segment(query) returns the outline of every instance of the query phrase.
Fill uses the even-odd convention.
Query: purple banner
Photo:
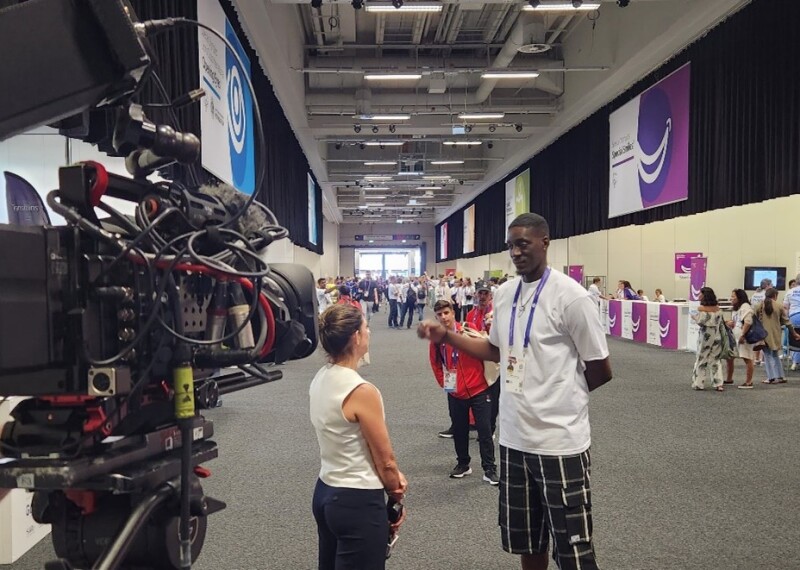
[[[678,318],[679,314],[678,307],[673,305],[662,305],[658,308],[660,309],[659,322],[661,343],[661,347],[677,350],[678,348],[679,325]]]
[[[707,273],[707,258],[703,257],[698,257],[691,260],[691,266],[689,301],[699,301],[699,296],[701,288],[705,286]]]
[[[688,275],[691,271],[691,263],[692,259],[703,256],[703,253],[699,252],[681,252],[675,253],[674,272],[679,275]]]
[[[582,283],[583,279],[584,271],[584,266],[580,265],[572,265],[568,267],[568,275],[579,283]]]
[[[608,303],[608,320],[610,333],[612,336],[621,337],[622,333],[622,315],[621,302],[617,300],[610,300]]]
[[[632,322],[632,334],[634,342],[647,343],[647,303],[643,302],[632,302],[632,312],[631,316]]]
[[[640,98],[638,132],[640,189],[644,209],[688,199],[689,104],[691,66],[687,64],[643,93]]]

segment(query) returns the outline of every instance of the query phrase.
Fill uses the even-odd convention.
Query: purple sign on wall
[[[704,256],[701,252],[681,252],[675,253],[674,274],[687,275],[691,272],[691,260],[695,258]]]
[[[679,324],[678,320],[679,314],[678,307],[674,305],[662,305],[660,307],[659,323],[661,343],[661,347],[677,350],[678,348]]]
[[[643,343],[647,343],[647,324],[648,320],[647,315],[647,303],[641,302],[633,302],[631,318],[632,322],[632,333],[634,341]]]
[[[690,65],[688,64],[641,94],[638,129],[638,143],[640,151],[639,174],[641,196],[644,208],[671,203],[687,199],[688,195],[689,103]]]
[[[568,275],[579,283],[582,283],[584,271],[584,267],[581,265],[569,265],[568,268]]]
[[[707,273],[707,258],[703,257],[698,257],[691,260],[691,268],[689,301],[698,301],[699,299],[700,289],[705,286]]]
[[[621,302],[617,300],[610,300],[608,303],[608,320],[610,333],[612,336],[621,337],[622,333],[622,317]]]

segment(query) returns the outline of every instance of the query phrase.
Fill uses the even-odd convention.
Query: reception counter
[[[608,335],[675,350],[686,350],[689,321],[689,303],[658,303],[641,301],[611,300],[601,299],[600,304],[601,321]]]

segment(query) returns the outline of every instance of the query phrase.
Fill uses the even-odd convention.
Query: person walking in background
[[[656,289],[655,292],[654,298],[654,302],[661,303],[665,303],[666,299],[661,289]]]
[[[649,302],[649,298],[645,295],[644,290],[640,289],[641,290],[637,290],[637,294],[638,300]]]
[[[405,518],[405,509],[397,523],[389,526],[385,493],[395,501],[402,503],[408,484],[398,466],[386,426],[383,402],[379,390],[357,373],[358,363],[369,350],[370,333],[360,309],[350,305],[335,305],[326,310],[319,318],[320,341],[331,362],[321,368],[314,378],[309,389],[311,421],[319,444],[321,466],[313,497],[312,508],[318,531],[318,570],[363,569],[385,569],[387,539],[399,529]]]
[[[741,289],[733,289],[730,300],[733,307],[733,318],[725,324],[733,330],[734,337],[737,344],[736,348],[737,356],[727,361],[727,376],[724,384],[733,384],[734,361],[737,357],[745,360],[746,372],[746,378],[744,383],[738,386],[739,389],[752,389],[753,385],[754,359],[755,354],[754,345],[746,342],[746,335],[752,324],[753,318],[753,312],[745,291]]]
[[[786,383],[783,374],[783,368],[779,356],[779,352],[782,348],[783,326],[787,326],[791,334],[797,341],[800,337],[794,330],[783,306],[778,304],[778,290],[771,287],[765,291],[765,297],[764,301],[753,306],[754,313],[760,320],[768,335],[764,341],[765,346],[761,350],[764,356],[766,378],[762,383],[773,384]]]
[[[454,285],[451,290],[452,303],[455,315],[455,319],[457,322],[461,322],[462,312],[462,308],[465,300],[463,280],[457,279],[454,283]]]
[[[412,281],[408,280],[404,284],[401,290],[401,294],[400,317],[399,329],[403,327],[405,323],[406,316],[408,316],[408,324],[405,328],[410,329],[416,309],[418,285]]]
[[[800,327],[800,272],[795,280],[791,280],[795,283],[785,295],[783,304],[791,323],[795,328]],[[800,352],[791,352],[792,358],[791,370],[794,371],[800,369]]]
[[[714,290],[708,286],[700,289],[698,313],[691,316],[698,325],[699,329],[696,358],[692,374],[692,388],[696,390],[704,390],[707,379],[715,390],[720,392],[724,391],[722,372],[722,356],[724,339],[721,334],[726,334],[724,321]]]
[[[588,287],[588,291],[592,297],[595,302],[599,305],[602,293],[599,287],[601,282],[602,281],[600,277],[593,277],[592,284]]]
[[[358,288],[360,292],[360,299],[362,307],[362,311],[369,325],[372,313],[376,311],[379,302],[378,295],[378,283],[372,279],[371,272],[367,271],[364,279],[359,283]]]
[[[499,484],[495,460],[495,453],[491,427],[492,404],[489,387],[484,376],[483,362],[446,344],[430,342],[429,355],[431,366],[435,379],[447,394],[449,414],[451,419],[454,444],[457,457],[457,465],[450,473],[450,477],[459,479],[472,473],[469,446],[470,412],[474,415],[477,430],[481,461],[481,467],[484,473],[483,480],[493,485]],[[460,335],[463,326],[455,321],[451,303],[445,300],[437,301],[434,309],[437,320],[449,331]]]
[[[752,306],[755,311],[755,306],[763,303],[766,297],[766,292],[772,285],[772,280],[767,278],[761,280],[759,286],[753,294],[750,300]],[[764,365],[764,357],[763,352],[756,350],[754,364],[757,365]]]
[[[439,322],[425,321],[418,326],[418,336],[434,343],[445,343],[480,360],[500,362],[502,385],[500,403],[500,454],[501,458],[499,523],[504,550],[520,555],[522,570],[546,570],[549,541],[553,537],[553,556],[560,570],[597,570],[592,533],[592,503],[590,499],[591,435],[588,411],[589,393],[612,379],[606,339],[597,308],[588,292],[571,278],[547,266],[547,250],[550,243],[548,222],[538,214],[527,213],[516,217],[507,230],[507,247],[519,277],[500,286],[494,297],[494,318],[488,339],[454,334]]]
[[[389,316],[388,323],[390,329],[399,329],[398,318],[398,306],[400,294],[400,287],[397,282],[397,278],[394,276],[390,276],[389,281],[387,296],[389,303]]]
[[[474,304],[475,287],[473,285],[471,278],[467,277],[464,281],[463,301],[461,319],[462,322],[466,320],[466,315],[471,311]]]
[[[417,303],[416,307],[417,311],[418,322],[422,321],[424,317],[424,310],[429,297],[429,282],[426,277],[423,276],[420,280],[417,292]]]
[[[316,292],[318,304],[318,314],[322,314],[329,306],[333,304],[330,294],[327,289],[327,282],[325,278],[319,278],[317,282]]]

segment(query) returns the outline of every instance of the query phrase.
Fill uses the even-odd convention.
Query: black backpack
[[[409,304],[415,304],[417,301],[417,295],[416,293],[410,285],[409,287],[406,294],[406,303]]]
[[[426,291],[425,287],[421,286],[418,291],[417,298],[418,300],[422,300],[426,298]]]

